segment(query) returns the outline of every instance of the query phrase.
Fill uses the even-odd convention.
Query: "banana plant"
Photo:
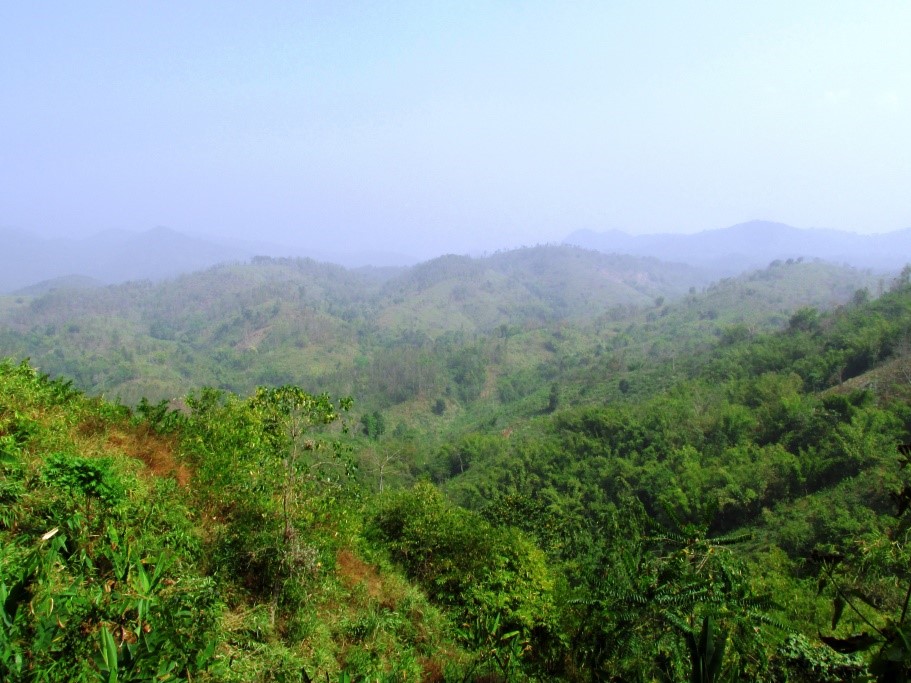
[[[717,628],[712,615],[706,615],[703,619],[700,632],[691,631],[687,632],[687,644],[690,651],[691,667],[690,683],[714,683],[720,679],[727,638],[726,630]]]

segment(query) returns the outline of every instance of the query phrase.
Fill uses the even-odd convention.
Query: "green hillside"
[[[66,382],[48,380],[24,363],[0,363],[0,676],[5,681],[323,680],[382,673],[384,680],[414,680],[471,665],[471,656],[457,640],[452,620],[363,540],[364,504],[344,466],[346,454],[331,445],[339,433],[318,426],[339,421],[338,405],[294,391],[264,391],[246,400],[205,391],[190,401],[192,414],[166,413],[150,409],[133,414],[119,406],[84,397]],[[309,421],[307,443],[297,444],[295,431]],[[282,462],[282,451],[303,447],[293,462]]]
[[[338,311],[365,308],[350,320],[332,310],[330,301],[308,313],[283,301],[288,270],[301,270],[298,302],[322,265],[266,262],[216,269],[183,284],[197,311],[231,311],[228,301],[243,301],[226,323],[207,319],[187,338],[194,315],[176,296],[153,316],[145,307],[156,287],[138,284],[102,290],[107,300],[59,291],[9,304],[46,316],[46,323],[79,327],[57,335],[38,329],[21,337],[98,340],[84,351],[102,360],[116,342],[152,367],[202,369],[255,382],[255,371],[216,355],[245,338],[263,354],[272,332],[252,340],[241,323],[262,326],[324,324],[329,345],[359,328],[337,354],[354,353],[365,386],[385,383],[371,405],[266,382],[236,394],[217,388],[186,391],[176,403],[139,401],[133,409],[76,391],[71,381],[44,377],[26,362],[0,362],[0,676],[5,680],[608,681],[609,680],[905,681],[911,673],[908,545],[911,441],[911,286],[907,270],[878,295],[852,288],[851,274],[821,263],[778,265],[677,300],[606,312],[589,319],[533,325],[502,323],[488,335],[395,331],[372,320],[403,274],[340,272],[351,287],[325,284],[321,296],[338,288]],[[465,276],[477,263],[456,259],[416,288],[420,293]],[[61,301],[82,307],[80,321],[53,320]],[[154,321],[184,321],[157,337],[141,332]],[[851,301],[827,311],[814,308],[845,296]]]
[[[350,270],[306,260],[257,258],[250,264],[224,266],[159,284],[139,282],[87,291],[56,289],[39,296],[0,297],[0,354],[29,358],[44,371],[73,378],[78,386],[134,405],[140,398],[171,399],[203,384],[246,393],[259,384],[295,383],[316,391],[355,395],[363,405],[383,409],[412,397],[432,401],[452,395],[464,406],[465,398],[498,391],[488,382],[514,384],[519,390],[498,392],[505,397],[524,393],[522,375],[564,353],[566,344],[548,335],[579,336],[566,330],[581,330],[582,339],[570,353],[593,354],[630,357],[634,363],[694,348],[739,323],[758,329],[780,324],[800,305],[824,308],[848,301],[856,290],[875,285],[870,275],[821,263],[783,264],[763,272],[708,286],[694,270],[639,258],[605,255],[567,247],[542,247],[498,254],[487,258],[444,257],[407,270],[377,269]],[[587,365],[571,355],[575,368]],[[650,348],[639,348],[646,338]]]

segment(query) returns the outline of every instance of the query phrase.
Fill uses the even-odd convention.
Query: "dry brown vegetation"
[[[175,457],[176,444],[175,439],[157,434],[145,425],[134,428],[115,428],[107,435],[107,445],[132,458],[139,460],[145,464],[150,475],[174,478],[181,487],[186,487],[191,479],[190,470]]]

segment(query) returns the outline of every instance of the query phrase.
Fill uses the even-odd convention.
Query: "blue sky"
[[[0,9],[0,226],[57,235],[82,235],[113,228],[142,231],[161,224],[184,232],[317,245],[323,251],[360,249],[402,252],[422,257],[557,241],[576,229],[691,233],[757,218],[804,226],[882,232],[911,227],[911,2],[821,2],[424,2],[6,2]]]

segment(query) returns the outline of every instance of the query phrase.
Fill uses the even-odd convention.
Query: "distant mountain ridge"
[[[780,223],[755,220],[718,230],[710,230],[692,234],[664,234],[632,235],[616,230],[600,233],[589,230],[576,231],[565,238],[564,243],[592,249],[607,253],[622,253],[684,263],[709,270],[720,276],[734,275],[749,269],[763,267],[775,260],[815,258],[856,267],[895,271],[911,260],[911,228],[886,234],[864,235],[829,229],[801,229]]]
[[[11,294],[23,296],[39,296],[59,289],[72,290],[87,290],[105,286],[104,283],[94,278],[80,275],[66,275],[42,281],[33,285],[16,290]]]
[[[241,242],[192,236],[164,227],[158,227],[137,233],[123,230],[108,230],[83,238],[46,239],[24,231],[0,228],[0,289],[0,293],[8,293],[36,286],[66,286],[66,278],[79,277],[97,280],[99,284],[117,284],[129,281],[160,280],[202,270],[221,263],[246,261],[258,255],[285,257],[308,256],[353,267],[368,265],[410,265],[414,260],[402,255],[376,252],[340,254],[322,253],[319,248],[311,249],[255,241]]]
[[[313,249],[261,242],[232,242],[215,238],[194,237],[163,226],[139,233],[113,229],[80,239],[45,239],[26,232],[0,228],[0,293],[8,293],[38,285],[62,287],[73,277],[88,278],[102,284],[116,284],[133,280],[163,280],[228,262],[245,262],[258,255],[281,257],[309,257],[350,267],[367,266],[411,266],[417,262],[406,255],[387,253],[324,253],[317,244]],[[764,267],[774,260],[817,258],[831,262],[884,271],[896,271],[911,260],[911,229],[877,235],[862,235],[826,229],[800,229],[780,223],[753,221],[722,229],[690,234],[630,235],[616,230],[602,233],[584,230],[570,234],[563,243],[605,253],[653,258],[664,262],[685,264],[701,270],[705,281]]]
[[[105,284],[148,279],[156,280],[206,268],[221,262],[247,259],[250,255],[238,249],[182,234],[168,228],[159,227],[140,233],[114,230],[102,232],[84,239],[46,239],[20,231],[0,230],[0,235],[4,248],[0,253],[0,291],[8,292],[66,276],[80,276],[97,280]]]

